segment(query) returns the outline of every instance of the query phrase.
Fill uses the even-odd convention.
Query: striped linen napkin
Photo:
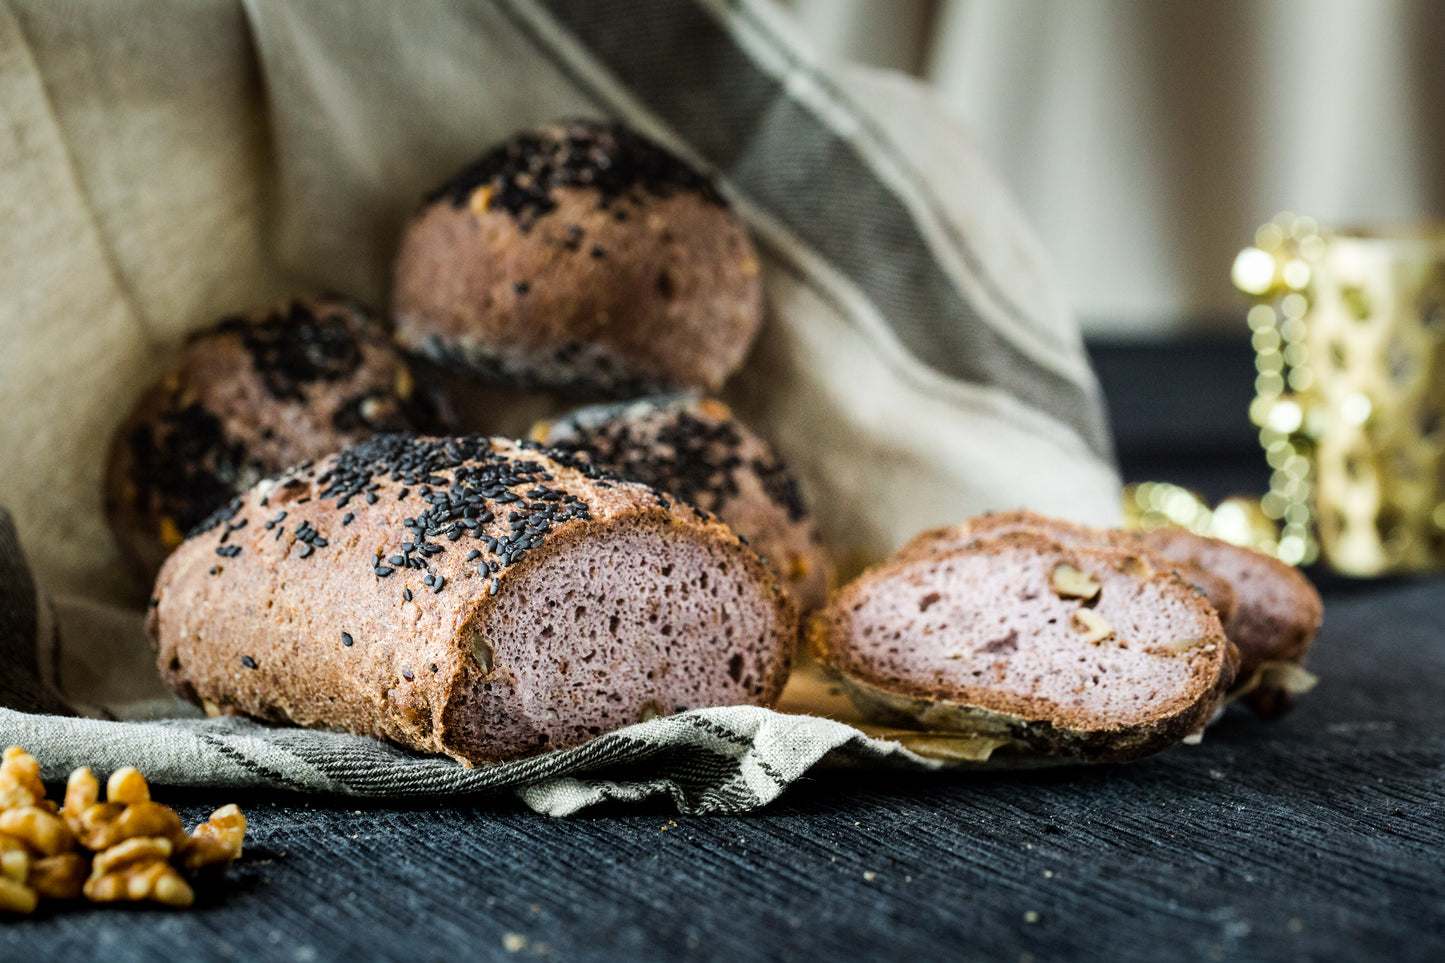
[[[15,516],[0,535],[0,742],[25,744],[57,778],[72,764],[139,766],[159,784],[253,786],[375,795],[513,792],[539,810],[561,814],[600,800],[667,795],[684,811],[739,810],[762,805],[816,764],[929,767],[937,764],[836,720],[753,708],[715,708],[651,721],[539,759],[470,770],[351,736],[198,718],[161,688],[140,619],[146,589],[121,562],[99,508],[107,442],[132,402],[192,328],[297,291],[331,289],[380,304],[401,224],[427,189],[511,132],[562,116],[619,118],[713,172],[758,239],[770,316],[758,346],[724,398],[789,457],[817,511],[824,540],[847,567],[882,555],[920,529],[989,509],[1023,506],[1099,524],[1114,523],[1119,494],[1101,402],[1074,323],[1033,240],[972,142],[910,80],[819,62],[769,3],[724,0],[448,0],[299,5],[275,0],[196,0],[144,19],[122,0],[77,5],[11,0],[0,6],[0,91],[8,111],[0,137],[0,391],[0,500]]]

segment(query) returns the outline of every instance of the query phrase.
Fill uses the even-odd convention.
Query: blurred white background
[[[1091,336],[1120,337],[1243,329],[1243,303],[1229,283],[1230,264],[1257,226],[1285,209],[1336,224],[1420,219],[1445,213],[1445,3],[1413,0],[776,0],[791,9],[812,42],[828,55],[912,73],[932,82],[949,111],[971,128],[1051,254],[1066,296]]]

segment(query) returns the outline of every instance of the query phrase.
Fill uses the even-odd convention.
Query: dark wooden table
[[[1023,774],[920,776],[830,773],[808,780],[768,810],[742,817],[675,817],[664,810],[609,812],[556,821],[506,805],[395,807],[304,797],[240,799],[251,818],[250,851],[224,891],[192,913],[89,908],[0,925],[0,960],[274,959],[278,960],[607,959],[969,959],[1442,960],[1445,950],[1445,581],[1434,577],[1371,582],[1323,578],[1327,622],[1313,664],[1323,681],[1292,716],[1269,725],[1236,710],[1201,744],[1128,765]],[[1247,345],[1198,343],[1167,347],[1098,347],[1095,354],[1114,412],[1125,476],[1191,482],[1213,496],[1263,488],[1266,476],[1244,414],[1252,371]],[[220,800],[211,794],[182,798],[190,822]]]

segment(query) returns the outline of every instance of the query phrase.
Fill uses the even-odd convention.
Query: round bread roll
[[[796,480],[771,445],[738,421],[723,402],[690,395],[670,395],[578,409],[554,421],[542,421],[533,427],[531,438],[549,446],[586,454],[596,466],[659,489],[716,515],[747,541],[784,580],[802,611],[809,611],[825,603],[831,567]]]
[[[230,317],[190,338],[170,371],[145,392],[111,443],[104,508],[122,549],[150,578],[190,529],[240,491],[292,465],[330,453],[380,431],[436,430],[447,422],[431,389],[420,390],[407,361],[374,318],[360,305],[337,298],[302,299],[245,317]]]
[[[517,135],[480,158],[427,198],[427,205],[406,229],[395,268],[393,303],[398,341],[417,353],[491,380],[613,397],[633,396],[673,386],[716,390],[740,365],[759,329],[763,310],[758,257],[745,229],[708,178],[651,141],[620,125],[572,121]]]
[[[260,484],[216,513],[168,559],[158,578],[148,619],[161,673],[177,693],[214,713],[241,713],[268,721],[346,730],[476,764],[566,747],[651,716],[707,706],[770,703],[780,693],[797,633],[797,614],[773,574],[724,524],[651,488],[612,477],[562,452],[483,436],[443,439],[386,435]]]

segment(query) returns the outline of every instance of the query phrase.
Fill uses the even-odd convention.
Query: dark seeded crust
[[[958,526],[945,527],[924,531],[900,548],[895,557],[911,556],[916,553],[933,554],[983,538],[995,537],[1012,532],[1037,532],[1066,545],[1128,552],[1146,557],[1155,568],[1174,570],[1180,577],[1203,593],[1215,609],[1222,623],[1227,627],[1237,605],[1237,592],[1229,580],[1201,566],[1162,554],[1143,541],[1139,533],[1095,528],[1022,510],[986,513],[971,519]]]
[[[896,558],[869,570],[836,594],[827,608],[811,616],[807,624],[808,643],[813,655],[838,678],[859,709],[884,725],[910,725],[969,732],[1010,739],[1015,752],[1091,762],[1126,761],[1161,750],[1202,729],[1218,709],[1237,671],[1238,653],[1226,639],[1212,606],[1173,572],[1153,570],[1138,554],[1064,547],[1039,534],[1015,533],[930,555],[918,554]],[[963,685],[942,676],[911,678],[870,665],[862,652],[864,625],[855,614],[875,599],[903,598],[912,591],[911,581],[951,562],[983,556],[995,564],[1036,561],[1046,568],[1066,564],[1158,594],[1190,614],[1189,624],[1177,627],[1200,643],[1186,652],[1168,652],[1165,638],[1126,640],[1159,657],[1189,659],[1188,685],[1172,696],[1154,716],[1120,720],[1069,707],[1039,691],[1023,694],[991,688],[984,681]],[[938,647],[941,652],[963,641],[956,633],[944,631],[898,640],[905,648]],[[1057,649],[1059,667],[1073,660],[1078,653],[1073,645]],[[995,600],[983,591],[972,605],[982,614]],[[1058,684],[1057,675],[1049,674],[1038,683],[1039,689]],[[1146,690],[1159,683],[1141,679],[1130,683]],[[1023,649],[1032,643],[1014,636],[1011,643]],[[1108,601],[1108,607],[1139,602],[1133,596],[1126,602]],[[1103,612],[1109,588],[1097,603]],[[1089,652],[1088,642],[1079,642],[1078,651]],[[975,652],[993,652],[992,643]],[[1075,599],[1074,608],[1090,607]]]
[[[1248,682],[1257,670],[1278,662],[1302,664],[1323,620],[1323,603],[1316,589],[1300,571],[1262,553],[1179,529],[1159,529],[1139,534],[1142,543],[1167,557],[1204,568],[1235,583],[1240,599],[1232,618],[1225,623],[1228,636],[1240,647],[1244,660],[1240,682]],[[1243,698],[1262,718],[1276,718],[1289,712],[1294,702],[1291,692],[1259,683]]]
[[[784,579],[802,611],[811,611],[825,603],[831,567],[796,480],[771,445],[735,419],[726,404],[692,395],[667,395],[608,405],[590,406],[532,426],[531,438],[543,444],[585,454],[597,466],[658,489],[717,515],[745,540]]]
[[[708,179],[657,145],[620,126],[574,121],[520,134],[489,152],[433,194],[405,232],[394,273],[393,304],[398,340],[413,351],[460,370],[507,383],[626,398],[673,386],[716,390],[741,363],[761,326],[762,299],[758,257],[745,229]]]
[[[601,702],[616,717],[611,729],[651,714],[695,707],[675,701],[683,675],[701,679],[726,703],[770,704],[782,690],[797,629],[795,610],[763,562],[717,520],[641,485],[621,481],[541,447],[481,437],[442,440],[381,436],[304,469],[262,483],[217,513],[171,555],[158,578],[147,622],[162,676],[177,693],[209,711],[370,735],[474,765],[576,744],[594,733],[573,720],[593,718]],[[678,631],[672,663],[623,658],[598,669],[605,692],[539,694],[527,686],[557,664],[573,659],[574,640],[542,628],[559,608],[570,609],[576,600],[561,591],[519,594],[519,587],[631,539],[723,560],[739,593],[726,618],[762,626],[756,642]],[[613,571],[592,574],[625,596],[651,562],[622,552]],[[505,605],[521,614],[508,625],[537,626],[536,638],[525,645],[504,642],[496,617]],[[662,585],[672,604],[647,603],[668,619],[693,572],[678,571]],[[648,615],[630,600],[617,613],[633,620]],[[587,657],[577,638],[575,658]]]
[[[323,456],[378,432],[432,430],[445,426],[444,403],[418,384],[406,359],[379,324],[362,306],[335,297],[298,300],[245,317],[230,317],[190,338],[168,373],[147,390],[111,442],[105,500],[107,517],[124,552],[150,578],[188,530],[237,493],[294,464]]]

